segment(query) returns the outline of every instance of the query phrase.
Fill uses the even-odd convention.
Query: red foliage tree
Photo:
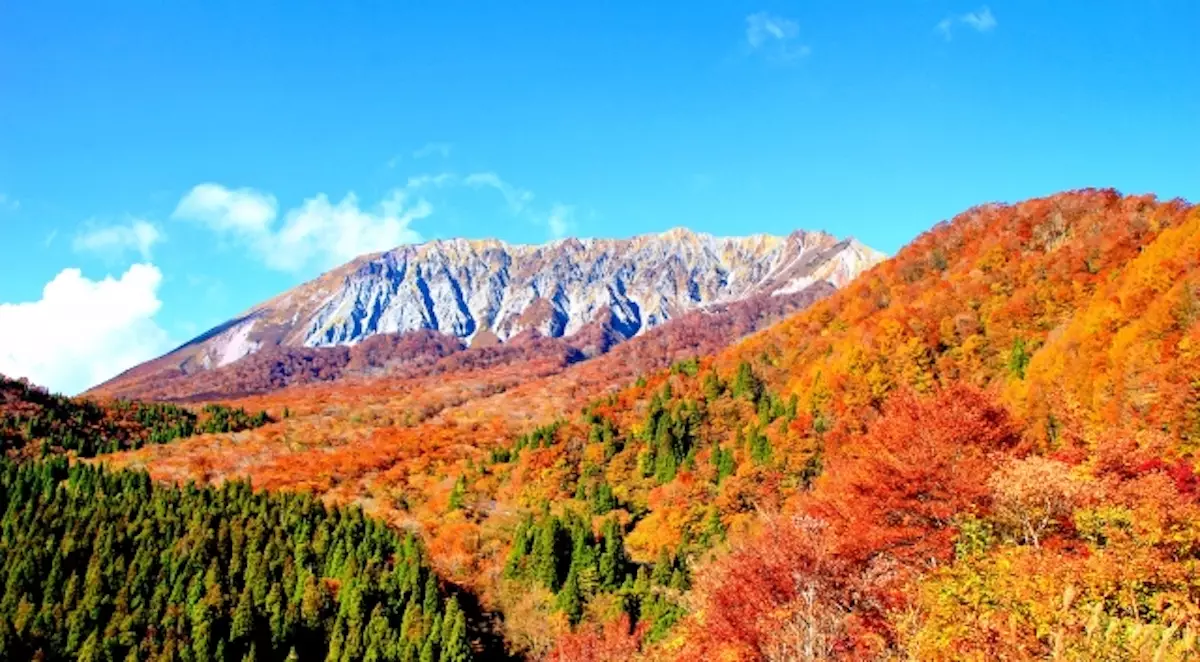
[[[1012,451],[1020,439],[1006,411],[983,390],[958,383],[927,398],[905,390],[888,399],[881,418],[864,434],[832,458],[819,484],[812,512],[832,523],[841,543],[839,552],[849,560],[863,563],[884,552],[903,561],[923,562],[946,557],[952,546],[954,518],[986,508],[988,497],[987,480],[1003,451]]]
[[[589,628],[582,628],[578,631],[559,638],[554,649],[546,658],[547,662],[622,662],[633,658],[640,650],[640,644],[645,628],[644,623],[635,629],[630,627],[631,623],[627,614],[622,614],[619,618],[600,626]]]

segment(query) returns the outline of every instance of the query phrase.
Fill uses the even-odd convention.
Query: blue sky
[[[824,229],[891,253],[925,229],[979,202],[1010,201],[1088,185],[1200,200],[1200,59],[1194,47],[1200,4],[1187,0],[1095,3],[913,0],[889,2],[448,2],[70,2],[11,0],[0,6],[0,369],[73,392],[167,348],[359,252],[420,239],[465,235],[537,243],[559,235],[624,236],[682,225],[719,234]]]

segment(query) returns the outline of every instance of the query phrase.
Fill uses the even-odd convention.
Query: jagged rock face
[[[569,239],[542,246],[510,246],[498,241],[450,240],[407,246],[367,259],[345,278],[344,285],[321,302],[292,340],[307,346],[350,345],[372,334],[432,329],[467,340],[486,328],[503,341],[531,327],[549,337],[570,336],[605,312],[624,336],[631,337],[689,309],[757,294],[796,291],[820,279],[839,286],[879,259],[876,253],[853,242],[840,242],[826,234],[798,232],[786,238],[760,236],[727,240],[681,230],[626,240]]]
[[[799,231],[785,237],[762,235],[725,239],[677,228],[665,233],[622,239],[566,239],[543,245],[512,245],[496,240],[438,240],[363,257],[258,306],[167,356],[188,372],[226,365],[262,348],[274,346],[317,347],[355,344],[375,334],[433,330],[470,342],[478,337],[481,342],[505,341],[531,328],[548,337],[571,336],[593,322],[604,323],[622,338],[630,338],[690,310],[760,295],[793,293],[821,280],[840,287],[884,256],[854,240],[841,241],[825,233]]]

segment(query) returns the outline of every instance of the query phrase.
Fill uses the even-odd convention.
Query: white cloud
[[[551,238],[560,238],[575,230],[575,210],[572,206],[559,203],[553,204],[548,212],[531,208],[535,197],[533,192],[509,183],[494,172],[481,172],[468,175],[462,181],[465,185],[476,188],[489,188],[501,193],[511,213],[522,216],[545,226]]]
[[[233,190],[216,183],[200,184],[184,195],[172,218],[194,222],[235,240],[270,268],[282,271],[297,271],[312,267],[329,269],[361,255],[392,249],[399,245],[422,241],[421,235],[411,225],[434,214],[434,207],[424,195],[439,189],[468,188],[493,190],[499,193],[510,213],[545,226],[552,237],[562,237],[574,228],[574,208],[557,203],[548,210],[533,208],[534,193],[509,183],[494,172],[480,172],[462,176],[444,172],[411,176],[404,186],[394,189],[373,208],[360,207],[358,197],[352,192],[335,204],[326,194],[318,194],[280,216],[275,196],[249,188]]]
[[[432,212],[432,206],[423,199],[411,204],[405,191],[395,191],[380,204],[377,214],[360,209],[355,195],[351,193],[333,205],[325,194],[320,194],[288,212],[278,233],[264,235],[260,248],[268,266],[276,269],[294,271],[311,264],[324,268],[336,266],[363,254],[390,249],[402,244],[420,242],[421,235],[409,227],[412,222],[429,216]]]
[[[501,193],[513,213],[520,213],[532,202],[534,195],[531,191],[514,186],[505,181],[493,172],[484,172],[482,173],[475,173],[467,176],[463,182],[469,186],[493,188]]]
[[[983,6],[975,11],[955,16],[946,17],[937,24],[936,28],[947,40],[951,39],[956,25],[964,25],[980,33],[988,32],[996,28],[998,24],[993,14],[988,6]]]
[[[274,270],[295,271],[311,266],[326,268],[336,266],[362,254],[389,249],[401,244],[420,241],[420,235],[410,227],[412,222],[432,214],[432,206],[423,199],[411,201],[409,191],[396,189],[373,210],[360,208],[356,194],[350,193],[335,204],[323,193],[307,200],[284,214],[282,223],[278,223],[278,207],[274,196],[247,188],[232,190],[214,182],[197,186],[184,196],[173,214],[174,218],[197,222],[217,232],[232,235]]]
[[[964,14],[961,18],[962,22],[980,32],[986,32],[995,28],[997,23],[989,7],[985,6],[974,12]]]
[[[182,198],[172,216],[179,218],[185,218],[201,222],[218,231],[229,231],[251,236],[266,233],[277,214],[278,205],[275,197],[250,188],[230,189],[215,183],[205,183],[196,186]]]
[[[556,203],[552,206],[551,211],[547,219],[547,226],[552,236],[556,238],[560,238],[567,235],[574,228],[574,208],[568,205]]]
[[[807,56],[812,50],[806,45],[799,43],[799,25],[796,21],[763,11],[746,16],[746,40],[752,50],[763,53],[773,59],[785,61],[797,59]]]
[[[33,302],[0,304],[0,372],[13,377],[25,377],[54,391],[75,394],[170,349],[168,334],[153,320],[161,305],[157,291],[162,279],[161,271],[152,264],[134,264],[118,280],[109,276],[99,281],[88,280],[77,268],[64,269],[44,287],[41,300]]]
[[[452,143],[440,142],[430,142],[409,153],[412,159],[417,160],[436,156],[445,159],[449,157],[453,148]],[[404,159],[404,155],[398,154],[391,157],[386,163],[386,167],[390,169],[396,168]]]
[[[951,39],[954,22],[954,19],[948,17],[943,19],[936,25],[936,29],[942,33],[947,40]]]
[[[150,260],[152,247],[163,239],[162,232],[154,225],[141,219],[134,219],[127,225],[113,225],[103,226],[89,225],[75,235],[72,248],[77,252],[93,253],[110,260],[120,260],[127,252],[136,251],[143,261]]]
[[[449,143],[431,142],[412,152],[413,159],[420,159],[436,155],[442,158],[448,158],[453,146]]]
[[[0,192],[0,209],[6,209],[12,212],[20,208],[20,201],[7,195],[6,193]]]
[[[451,173],[441,173],[436,175],[424,174],[411,177],[407,180],[405,188],[410,191],[428,187],[440,187],[453,184],[457,182],[457,177]]]

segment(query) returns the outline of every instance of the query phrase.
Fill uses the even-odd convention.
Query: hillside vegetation
[[[0,461],[0,505],[4,512],[0,546],[0,569],[7,581],[0,604],[0,649],[5,659],[108,660],[470,660],[464,614],[453,597],[447,600],[425,562],[419,543],[361,515],[357,509],[328,509],[307,495],[253,493],[246,483],[228,482],[221,488],[156,487],[145,473],[108,471],[58,460],[20,464]]]
[[[99,453],[135,449],[147,444],[160,444],[197,434],[238,432],[260,427],[272,420],[264,411],[252,412],[215,403],[194,410],[170,404],[120,400],[104,402],[83,398],[72,398],[52,393],[21,380],[13,380],[0,375],[0,449],[9,455],[27,456],[66,452],[82,457],[91,457]]]
[[[728,655],[792,660],[796,650],[817,658],[908,654],[949,659],[1066,655],[1131,659],[1193,649],[1198,592],[1189,572],[1196,560],[1194,442],[1200,405],[1195,346],[1200,337],[1200,213],[1184,203],[1082,190],[1016,205],[976,208],[920,237],[897,256],[820,303],[708,360],[678,366],[605,399],[555,430],[555,443],[479,471],[475,481],[483,495],[530,509],[587,510],[589,494],[605,485],[627,517],[626,545],[633,560],[696,570],[674,595],[690,612],[650,653],[683,659]],[[594,592],[595,621],[606,620],[602,590]]]
[[[531,659],[575,660],[1078,659],[1195,659],[1200,629],[1200,485],[1195,470],[1200,404],[1200,210],[1182,202],[1087,189],[1014,204],[980,206],[936,227],[846,287],[783,321],[722,350],[735,328],[717,316],[622,344],[604,356],[581,363],[531,352],[514,361],[462,363],[455,370],[291,388],[235,404],[290,416],[242,435],[208,435],[104,457],[115,466],[145,467],[155,479],[221,481],[245,477],[270,490],[312,490],[330,503],[355,504],[393,526],[420,530],[437,573],[474,594],[513,652]]]

